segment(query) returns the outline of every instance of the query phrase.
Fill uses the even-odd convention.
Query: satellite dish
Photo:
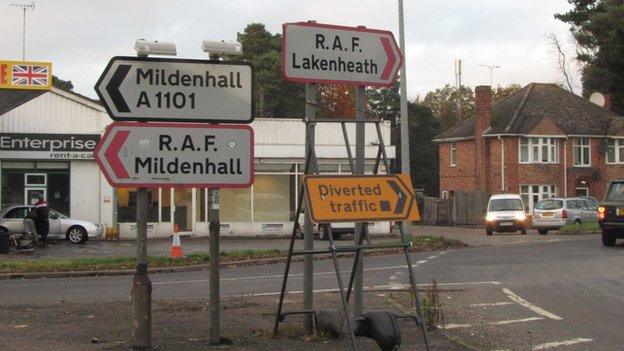
[[[606,100],[604,95],[602,93],[598,92],[595,92],[591,94],[589,98],[589,101],[601,107],[604,107],[605,105]]]

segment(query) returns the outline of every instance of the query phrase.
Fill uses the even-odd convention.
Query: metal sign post
[[[146,188],[139,188],[137,194],[137,264],[131,294],[132,317],[133,321],[132,336],[132,345],[133,349],[147,349],[151,348],[152,317],[151,302],[152,283],[147,274],[147,226],[148,204],[148,194]]]
[[[306,118],[306,159],[310,159],[312,155],[311,151],[315,142],[315,128],[316,106],[315,96],[316,92],[316,84],[312,83],[306,83],[306,106],[305,110]],[[303,304],[304,310],[310,311],[314,309],[314,299],[313,295],[314,281],[313,277],[314,265],[314,259],[312,254],[308,254],[304,258]],[[313,250],[314,246],[314,224],[311,219],[311,215],[309,210],[304,203],[304,231],[304,246],[305,250]],[[313,319],[311,314],[304,314],[304,328],[307,334],[313,335]],[[314,164],[309,164],[305,171],[305,175],[312,174],[316,174],[317,170]]]
[[[209,344],[219,344],[220,342],[220,251],[219,234],[220,236],[220,190],[216,188],[208,190],[209,208],[209,256],[210,260],[209,277],[210,286],[209,297],[210,314],[209,327]]]
[[[356,146],[355,144],[356,151],[355,170],[354,174],[359,175],[364,174],[365,142],[365,118],[364,114],[365,94],[363,85],[356,88]],[[363,298],[363,255],[357,262],[354,267],[355,274],[354,279],[354,296],[353,315],[357,317],[362,314]],[[367,222],[356,222],[355,226],[354,245],[361,245],[364,233],[362,228],[367,227]]]

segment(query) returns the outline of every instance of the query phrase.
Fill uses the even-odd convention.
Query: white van
[[[527,232],[528,223],[524,205],[521,196],[516,194],[501,194],[497,195],[492,195],[489,200],[486,216],[486,234],[491,236],[494,231],[499,232],[511,232],[520,231],[524,236]]]

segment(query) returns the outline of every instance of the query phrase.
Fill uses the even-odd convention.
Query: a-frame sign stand
[[[306,255],[331,254],[336,274],[341,301],[353,350],[357,350],[353,322],[348,306],[353,289],[353,285],[358,264],[365,250],[370,250],[386,248],[402,248],[404,253],[409,273],[411,290],[417,311],[416,315],[402,315],[398,318],[413,318],[421,330],[426,349],[429,350],[429,346],[426,327],[423,317],[422,308],[418,294],[415,275],[410,254],[411,243],[407,237],[402,222],[398,222],[401,241],[397,243],[387,244],[372,244],[368,229],[366,221],[361,227],[361,232],[355,235],[358,240],[355,245],[341,246],[336,247],[330,225],[326,227],[330,246],[326,249],[300,250],[294,250],[294,244],[300,229],[299,216],[302,212],[306,188],[303,181],[300,188],[295,221],[291,235],[287,258],[274,325],[274,336],[278,331],[279,323],[284,321],[287,315],[300,314],[309,315],[316,319],[314,309],[283,312],[283,303],[286,292],[287,283],[293,256],[298,255]],[[322,120],[324,122],[333,122],[341,124],[351,172],[354,172],[354,162],[348,137],[346,123],[375,123],[377,135],[379,142],[377,155],[373,170],[374,175],[379,174],[381,161],[387,174],[390,167],[380,126],[381,120],[366,121],[342,120]],[[314,134],[315,124],[321,120],[312,120],[306,118],[306,146],[305,175],[318,174],[318,164],[314,145],[311,141],[309,136]],[[348,283],[345,288],[338,259],[338,253],[354,253],[354,259]],[[307,100],[307,104],[313,103]],[[366,238],[366,244],[362,243]]]

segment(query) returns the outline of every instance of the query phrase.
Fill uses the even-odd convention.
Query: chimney
[[[487,184],[489,162],[489,148],[485,138],[482,136],[483,132],[491,127],[491,90],[490,86],[477,86],[475,89],[475,154],[475,170],[477,183],[476,185],[478,190],[488,192]]]
[[[490,86],[477,86],[475,89],[475,136],[480,137],[484,130],[485,130],[491,126],[491,91]]]
[[[603,108],[607,110],[612,111],[612,94],[603,94],[604,98],[604,101]]]

